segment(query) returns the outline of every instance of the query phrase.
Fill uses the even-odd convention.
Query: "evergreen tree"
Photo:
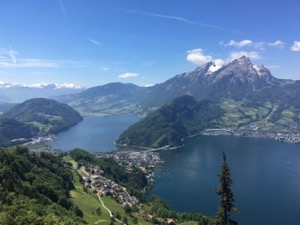
[[[236,213],[238,213],[238,209],[234,206],[234,202],[235,202],[231,188],[232,182],[231,174],[230,173],[230,169],[226,161],[226,156],[224,152],[223,153],[223,161],[221,167],[221,173],[219,174],[220,186],[216,191],[217,194],[221,196],[221,199],[219,208],[217,213],[216,224],[217,225],[237,225],[238,223],[230,218],[230,214],[231,212]]]

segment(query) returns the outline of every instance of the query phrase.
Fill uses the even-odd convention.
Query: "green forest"
[[[83,214],[81,210],[75,205],[74,205],[70,199],[69,191],[74,187],[72,181],[72,174],[70,170],[66,168],[61,158],[47,153],[43,153],[39,156],[29,152],[26,147],[17,147],[8,149],[0,148],[0,178],[1,182],[0,191],[0,224],[13,225],[22,225],[62,224],[83,224],[84,222],[82,218]]]

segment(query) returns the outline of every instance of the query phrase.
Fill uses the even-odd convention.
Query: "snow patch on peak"
[[[210,74],[218,70],[224,66],[225,64],[225,62],[223,60],[219,59],[220,60],[215,60],[208,69],[207,74]]]
[[[12,83],[8,83],[1,81],[0,82],[0,88],[11,88],[15,87],[26,88],[37,88],[41,89],[45,88],[58,89],[85,89],[82,86],[71,83],[65,83],[61,84],[53,83],[51,84],[43,82],[41,83],[28,84],[16,83],[10,84]]]
[[[217,66],[214,62],[209,68],[207,73],[210,74],[216,71],[222,67],[218,66]]]
[[[267,69],[262,65],[253,65],[252,67],[255,69],[258,75],[258,76],[262,76],[266,75],[266,71]]]

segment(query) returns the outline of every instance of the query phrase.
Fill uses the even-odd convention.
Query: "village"
[[[84,172],[85,176],[82,177],[84,181],[84,187],[87,189],[92,189],[96,193],[97,193],[101,196],[109,196],[113,198],[120,204],[124,206],[128,205],[131,207],[140,203],[138,198],[129,194],[126,189],[112,180],[105,177],[104,172],[99,166],[94,165],[89,167],[85,166],[81,166],[80,170]],[[104,152],[94,153],[95,156],[99,158],[113,158],[119,165],[123,166],[126,170],[130,172],[137,168],[141,170],[145,175],[150,186],[154,183],[154,167],[162,163],[162,162],[158,156],[158,153],[147,151],[116,151],[114,152]]]

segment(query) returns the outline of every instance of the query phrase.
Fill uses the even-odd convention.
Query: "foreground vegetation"
[[[112,161],[94,158],[91,154],[79,149],[73,150],[69,155],[61,156],[63,155],[56,156],[46,153],[42,153],[38,156],[30,152],[27,148],[18,146],[13,148],[6,149],[0,147],[0,225],[24,225],[35,224],[33,225],[52,224],[100,224],[104,225],[115,224],[125,224],[132,225],[139,224],[143,225],[156,224],[166,224],[168,219],[172,219],[176,224],[187,225],[210,225],[214,224],[215,220],[202,215],[198,213],[177,213],[171,210],[167,203],[157,196],[153,196],[149,201],[144,200],[141,190],[145,186],[138,179],[143,179],[136,171],[131,174],[123,171],[121,166]],[[101,196],[92,189],[86,189],[82,179],[85,172],[79,167],[85,163],[95,163],[103,168],[105,175],[115,179],[130,188],[127,190],[136,195],[140,194],[142,200],[141,204],[123,206],[115,201],[112,197],[106,196]],[[226,190],[230,189],[231,180],[228,166],[225,159],[225,165],[223,162],[223,171],[220,175],[220,179],[224,174],[225,180],[229,182],[219,188],[219,194],[223,196]],[[218,215],[222,212],[232,211],[228,205],[221,203]],[[230,198],[228,203],[230,207],[234,200]],[[229,190],[229,197],[233,195]],[[135,180],[136,184],[130,187]]]
[[[84,224],[82,217],[83,213],[70,199],[69,191],[74,188],[71,171],[65,167],[60,158],[43,152],[39,157],[29,152],[27,148],[21,147],[6,149],[0,148],[0,178],[1,182],[0,191],[0,224],[24,225],[29,224]]]

